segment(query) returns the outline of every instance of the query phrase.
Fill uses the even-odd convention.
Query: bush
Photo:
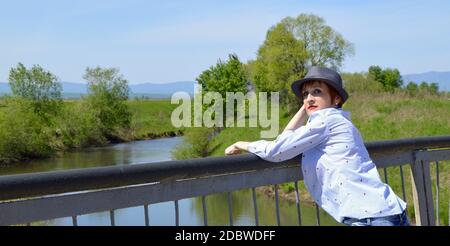
[[[57,142],[54,134],[54,130],[38,115],[33,110],[29,101],[18,99],[10,99],[12,98],[6,100],[4,109],[0,116],[0,163],[9,163],[26,159],[47,157],[51,156],[57,149]]]
[[[212,137],[214,133],[214,128],[188,128],[185,132],[183,145],[176,147],[172,153],[172,157],[177,160],[189,159],[196,158],[205,157],[209,156],[213,148],[210,143],[211,143]]]
[[[89,109],[98,119],[101,124],[101,129],[104,135],[109,139],[116,139],[118,136],[121,129],[130,127],[132,115],[126,102],[128,98],[129,90],[128,83],[119,72],[118,70],[113,68],[107,69],[96,67],[95,69],[87,68],[83,78],[87,80],[90,94],[86,97],[86,105]]]
[[[86,102],[76,102],[72,104],[66,105],[62,113],[62,117],[58,121],[58,127],[57,132],[61,140],[62,144],[66,148],[75,148],[93,146],[104,145],[108,142],[102,131],[102,124],[99,119],[95,114],[95,113]]]

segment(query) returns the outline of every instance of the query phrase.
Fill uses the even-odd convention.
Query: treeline
[[[427,95],[435,95],[446,94],[445,92],[441,92],[440,93],[438,83],[423,81],[419,84],[410,81],[405,85],[399,70],[395,68],[382,68],[379,66],[374,65],[369,67],[367,72],[353,73],[343,73],[342,76],[346,90],[350,93],[379,93],[383,92],[390,93],[395,93],[397,92],[406,93],[410,96]]]
[[[48,157],[58,151],[73,148],[102,145],[113,141],[130,139],[132,133],[130,129],[131,114],[126,103],[129,91],[127,79],[126,81],[116,68],[87,68],[83,77],[88,83],[89,94],[77,101],[63,103],[61,96],[62,86],[57,77],[37,64],[28,70],[23,64],[19,63],[16,68],[10,68],[9,82],[12,92],[12,96],[4,96],[1,101],[0,114],[0,164],[10,163],[28,159]]]

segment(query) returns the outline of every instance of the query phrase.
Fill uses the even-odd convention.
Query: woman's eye
[[[314,95],[319,95],[323,92],[319,89],[314,89],[313,92]]]
[[[306,91],[302,93],[303,98],[306,98],[308,96],[308,92]]]

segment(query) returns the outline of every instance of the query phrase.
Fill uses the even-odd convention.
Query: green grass
[[[352,96],[343,108],[351,113],[353,122],[360,131],[365,141],[385,140],[403,138],[411,138],[423,136],[450,135],[450,99],[444,96],[434,96],[410,97],[405,94],[400,93],[392,94],[388,93],[372,94],[367,94],[359,93],[358,95]]]
[[[173,134],[180,134],[181,129],[173,127],[171,121],[171,113],[178,105],[170,103],[170,100],[129,100],[128,104],[133,115],[132,122],[132,126],[134,130],[137,139],[147,138],[151,138],[159,136],[173,136]]]

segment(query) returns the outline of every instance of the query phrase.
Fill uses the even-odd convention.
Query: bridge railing
[[[206,196],[218,193],[228,193],[229,224],[233,225],[231,192],[249,187],[252,191],[255,225],[259,224],[255,187],[273,185],[275,193],[276,213],[277,224],[281,226],[278,190],[279,184],[293,182],[297,199],[297,224],[302,225],[301,216],[298,183],[303,180],[299,158],[279,163],[267,162],[252,154],[222,157],[214,157],[123,166],[102,167],[40,173],[0,176],[0,225],[28,224],[32,222],[67,217],[72,217],[73,225],[77,225],[78,216],[91,213],[109,211],[111,225],[115,225],[115,210],[119,209],[139,206],[143,207],[145,223],[149,226],[148,205],[157,203],[170,201],[174,202],[175,225],[179,225],[179,215],[178,200],[201,196],[203,209],[203,223],[208,226],[208,213],[205,200]],[[411,188],[416,225],[439,225],[439,204],[447,202],[440,200],[441,188],[448,189],[448,181],[442,182],[439,171],[440,166],[450,159],[450,136],[404,139],[366,143],[369,153],[387,182],[392,182],[393,177],[401,186],[403,199],[407,201],[405,170],[410,169]],[[395,175],[387,170],[399,167],[399,173]],[[316,205],[317,213],[317,224],[320,225],[319,209]],[[434,164],[433,168],[436,172],[430,173],[430,162]],[[450,177],[447,171],[445,178]]]

